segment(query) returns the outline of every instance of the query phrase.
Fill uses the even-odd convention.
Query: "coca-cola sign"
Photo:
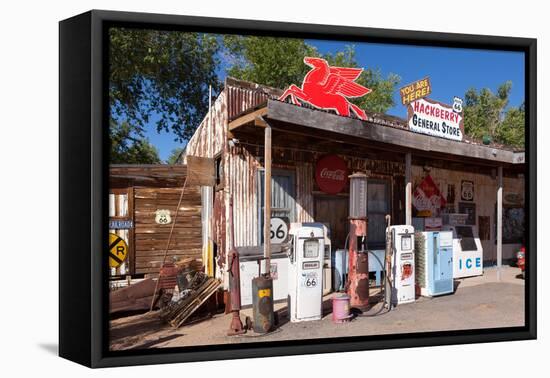
[[[340,157],[336,155],[326,155],[317,161],[316,167],[315,178],[320,190],[328,194],[336,194],[342,191],[346,186],[348,178],[348,174],[346,162]]]

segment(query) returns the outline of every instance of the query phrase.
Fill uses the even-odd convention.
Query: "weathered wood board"
[[[176,219],[175,215],[182,188],[135,188],[135,237],[136,273],[141,273],[157,275],[162,262],[164,253],[172,227],[173,227],[173,235],[168,250],[166,260],[171,262],[186,257],[201,259],[202,255],[201,212],[201,202],[199,188],[194,186],[186,186],[181,204]],[[156,210],[168,210],[171,215],[171,222],[166,224],[160,224],[156,222]]]

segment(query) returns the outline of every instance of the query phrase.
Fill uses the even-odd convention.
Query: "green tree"
[[[226,36],[223,41],[230,58],[230,67],[227,72],[229,76],[278,88],[283,89],[292,84],[300,85],[305,75],[311,68],[303,63],[304,56],[313,56],[325,58],[330,65],[346,67],[359,67],[356,59],[354,46],[347,46],[343,51],[332,54],[321,55],[315,48],[301,39],[237,36]],[[385,80],[379,70],[366,69],[356,81],[356,82],[374,90],[362,98],[351,100],[356,104],[369,111],[376,112],[385,112],[394,105],[393,93],[401,78],[391,73]]]
[[[110,156],[110,164],[160,164],[161,162],[157,149],[145,138],[136,138],[132,136],[132,127],[126,122],[119,124],[113,121],[111,121],[109,130],[111,143]]]
[[[464,118],[465,133],[470,136],[479,139],[487,136],[496,142],[517,147],[524,147],[525,115],[524,107],[508,107],[510,94],[512,87],[512,82],[508,81],[499,86],[496,94],[486,87],[478,91],[472,87],[465,93]]]
[[[229,76],[281,89],[293,83],[300,83],[310,68],[303,63],[303,56],[319,56],[315,48],[307,44],[301,39],[226,35],[224,39],[224,45],[227,51],[231,67],[227,71]]]
[[[393,98],[394,92],[401,79],[398,75],[391,73],[384,79],[380,70],[368,68],[364,70],[356,81],[359,84],[371,89],[373,91],[360,98],[351,99],[352,102],[362,108],[372,112],[384,113],[395,105]],[[359,67],[354,46],[347,45],[344,50],[335,54],[327,54],[322,56],[331,66],[348,67]]]
[[[167,164],[177,164],[178,162],[178,160],[185,148],[181,147],[177,147],[172,150],[169,156],[166,161]]]
[[[500,142],[504,144],[520,148],[524,148],[525,142],[525,108],[523,103],[520,107],[511,107],[507,110],[500,126],[497,130],[497,137]]]
[[[109,101],[111,118],[117,122],[125,122],[131,130],[130,134],[137,138],[143,137],[144,127],[153,122],[158,132],[172,132],[179,141],[188,140],[208,109],[208,93],[210,84],[216,92],[221,87],[216,73],[219,63],[220,39],[213,35],[198,33],[125,28],[109,28]]]

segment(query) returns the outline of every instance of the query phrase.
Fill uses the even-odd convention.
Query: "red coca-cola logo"
[[[340,157],[336,155],[327,155],[317,161],[315,176],[317,184],[322,191],[328,194],[336,194],[342,191],[346,187],[348,176],[347,166],[345,161]]]

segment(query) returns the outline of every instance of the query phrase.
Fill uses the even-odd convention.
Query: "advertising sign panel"
[[[422,79],[400,88],[400,92],[401,100],[403,105],[407,105],[412,102],[421,98],[427,97],[431,92],[431,85],[429,77],[425,77],[427,78]]]
[[[427,98],[423,98],[412,102],[408,105],[408,126],[411,131],[419,133],[459,141],[463,139],[464,130],[463,119],[463,114],[455,111],[453,106],[445,104]]]

